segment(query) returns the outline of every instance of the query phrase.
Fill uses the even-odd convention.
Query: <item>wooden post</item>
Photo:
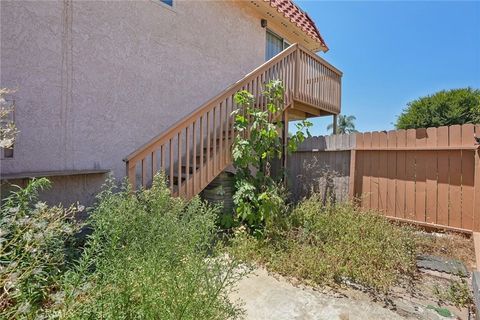
[[[332,134],[336,134],[337,132],[337,115],[333,115],[333,130]]]
[[[288,145],[288,110],[283,111],[283,120],[282,118],[283,126],[283,139],[282,166],[284,178],[284,183],[286,187],[287,185],[287,165]]]
[[[131,185],[132,189],[132,191],[135,191],[136,189],[136,164],[133,162],[127,160],[126,163],[126,174]]]
[[[349,195],[350,201],[354,202],[355,196],[355,181],[356,177],[355,173],[356,157],[356,151],[354,146],[350,146],[350,168],[349,177],[350,175],[349,184]]]
[[[478,148],[476,151],[475,149],[475,168],[474,175],[475,173],[474,182],[474,211],[473,215],[474,223],[473,230],[479,233],[480,229],[480,153],[479,155],[480,151]],[[480,126],[477,126],[477,129],[480,128]]]

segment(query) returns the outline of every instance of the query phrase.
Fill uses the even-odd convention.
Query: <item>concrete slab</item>
[[[480,232],[473,232],[473,236],[475,252],[476,268],[477,271],[480,271]]]
[[[261,269],[256,269],[252,274],[240,281],[235,292],[230,295],[230,298],[234,300],[243,300],[246,313],[245,320],[290,320],[294,319],[317,320],[323,319],[358,320],[368,319],[372,320],[381,319],[405,319],[392,311],[372,302],[356,300],[349,298],[331,296],[304,286],[296,287],[284,279],[280,278],[278,279],[268,274],[267,270]]]
[[[476,310],[480,310],[480,272],[478,271],[474,271],[473,273],[472,280],[473,298],[476,309]],[[480,312],[476,312],[476,320],[480,320]]]

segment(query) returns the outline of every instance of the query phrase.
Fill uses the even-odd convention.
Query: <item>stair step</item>
[[[212,137],[211,143],[216,140],[218,143],[218,141],[222,141],[226,140],[227,137],[226,136],[222,136],[222,137],[221,139],[218,135],[218,137],[215,138],[217,139],[213,139]]]
[[[189,172],[187,173],[192,174],[194,173],[193,166],[194,165],[189,165],[189,170],[188,170]],[[183,174],[185,174],[186,170],[186,165],[182,165],[181,168],[182,175]],[[197,171],[200,167],[198,162],[196,165],[196,166]]]
[[[174,185],[178,185],[178,180],[179,182],[178,175],[179,174],[174,174],[173,178],[172,179]],[[184,182],[186,179],[187,175],[183,173],[182,173],[181,177],[181,181]],[[167,178],[170,179],[170,177]]]

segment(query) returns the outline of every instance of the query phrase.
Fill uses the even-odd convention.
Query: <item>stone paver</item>
[[[417,257],[417,267],[436,271],[449,273],[449,274],[465,276],[469,274],[463,262],[457,260],[442,258],[442,257],[427,255],[421,255]]]

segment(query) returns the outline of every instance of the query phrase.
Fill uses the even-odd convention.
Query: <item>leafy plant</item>
[[[77,210],[76,206],[66,209],[59,207],[50,207],[42,202],[38,202],[38,192],[50,186],[50,182],[46,178],[41,179],[33,179],[24,189],[20,188],[9,197],[5,201],[1,208],[0,225],[0,286],[2,290],[0,294],[0,317],[4,319],[33,318],[44,313],[44,309],[53,303],[56,294],[59,290],[62,277],[68,267],[69,255],[68,249],[73,250],[74,236],[81,226],[73,218]]]
[[[447,317],[448,318],[453,317],[453,314],[448,309],[434,306],[432,305],[428,305],[427,308],[435,311],[440,315],[443,317]]]
[[[464,88],[463,89],[443,90],[431,95],[419,98],[408,103],[406,108],[400,115],[397,120],[396,125],[397,129],[404,129],[434,127],[469,123],[480,124],[480,89]]]
[[[240,107],[232,113],[234,117],[234,128],[237,133],[233,145],[232,153],[233,163],[237,171],[236,176],[236,191],[233,198],[236,209],[237,216],[253,229],[261,229],[265,221],[277,214],[283,209],[285,201],[282,195],[282,189],[277,180],[271,176],[270,171],[272,160],[281,158],[284,145],[282,140],[281,133],[283,126],[280,121],[276,120],[283,110],[284,89],[281,81],[273,80],[266,84],[263,94],[267,101],[265,109],[255,103],[255,97],[247,91],[240,91],[235,96],[235,103]],[[308,129],[312,124],[307,121],[302,121],[296,124],[297,131],[287,140],[287,147],[288,151],[294,151],[308,134]]]
[[[221,254],[215,242],[217,230],[215,224],[218,208],[211,207],[197,198],[189,202],[171,197],[163,176],[157,175],[154,179],[152,188],[134,193],[125,186],[118,192],[114,192],[114,182],[110,183],[108,188],[99,195],[99,203],[92,213],[90,220],[93,232],[88,239],[84,253],[74,271],[70,272],[66,278],[62,303],[63,307],[56,312],[61,316],[76,319],[228,319],[237,318],[240,314],[239,308],[227,299],[228,291],[242,274],[236,270],[237,264],[235,260]]]

